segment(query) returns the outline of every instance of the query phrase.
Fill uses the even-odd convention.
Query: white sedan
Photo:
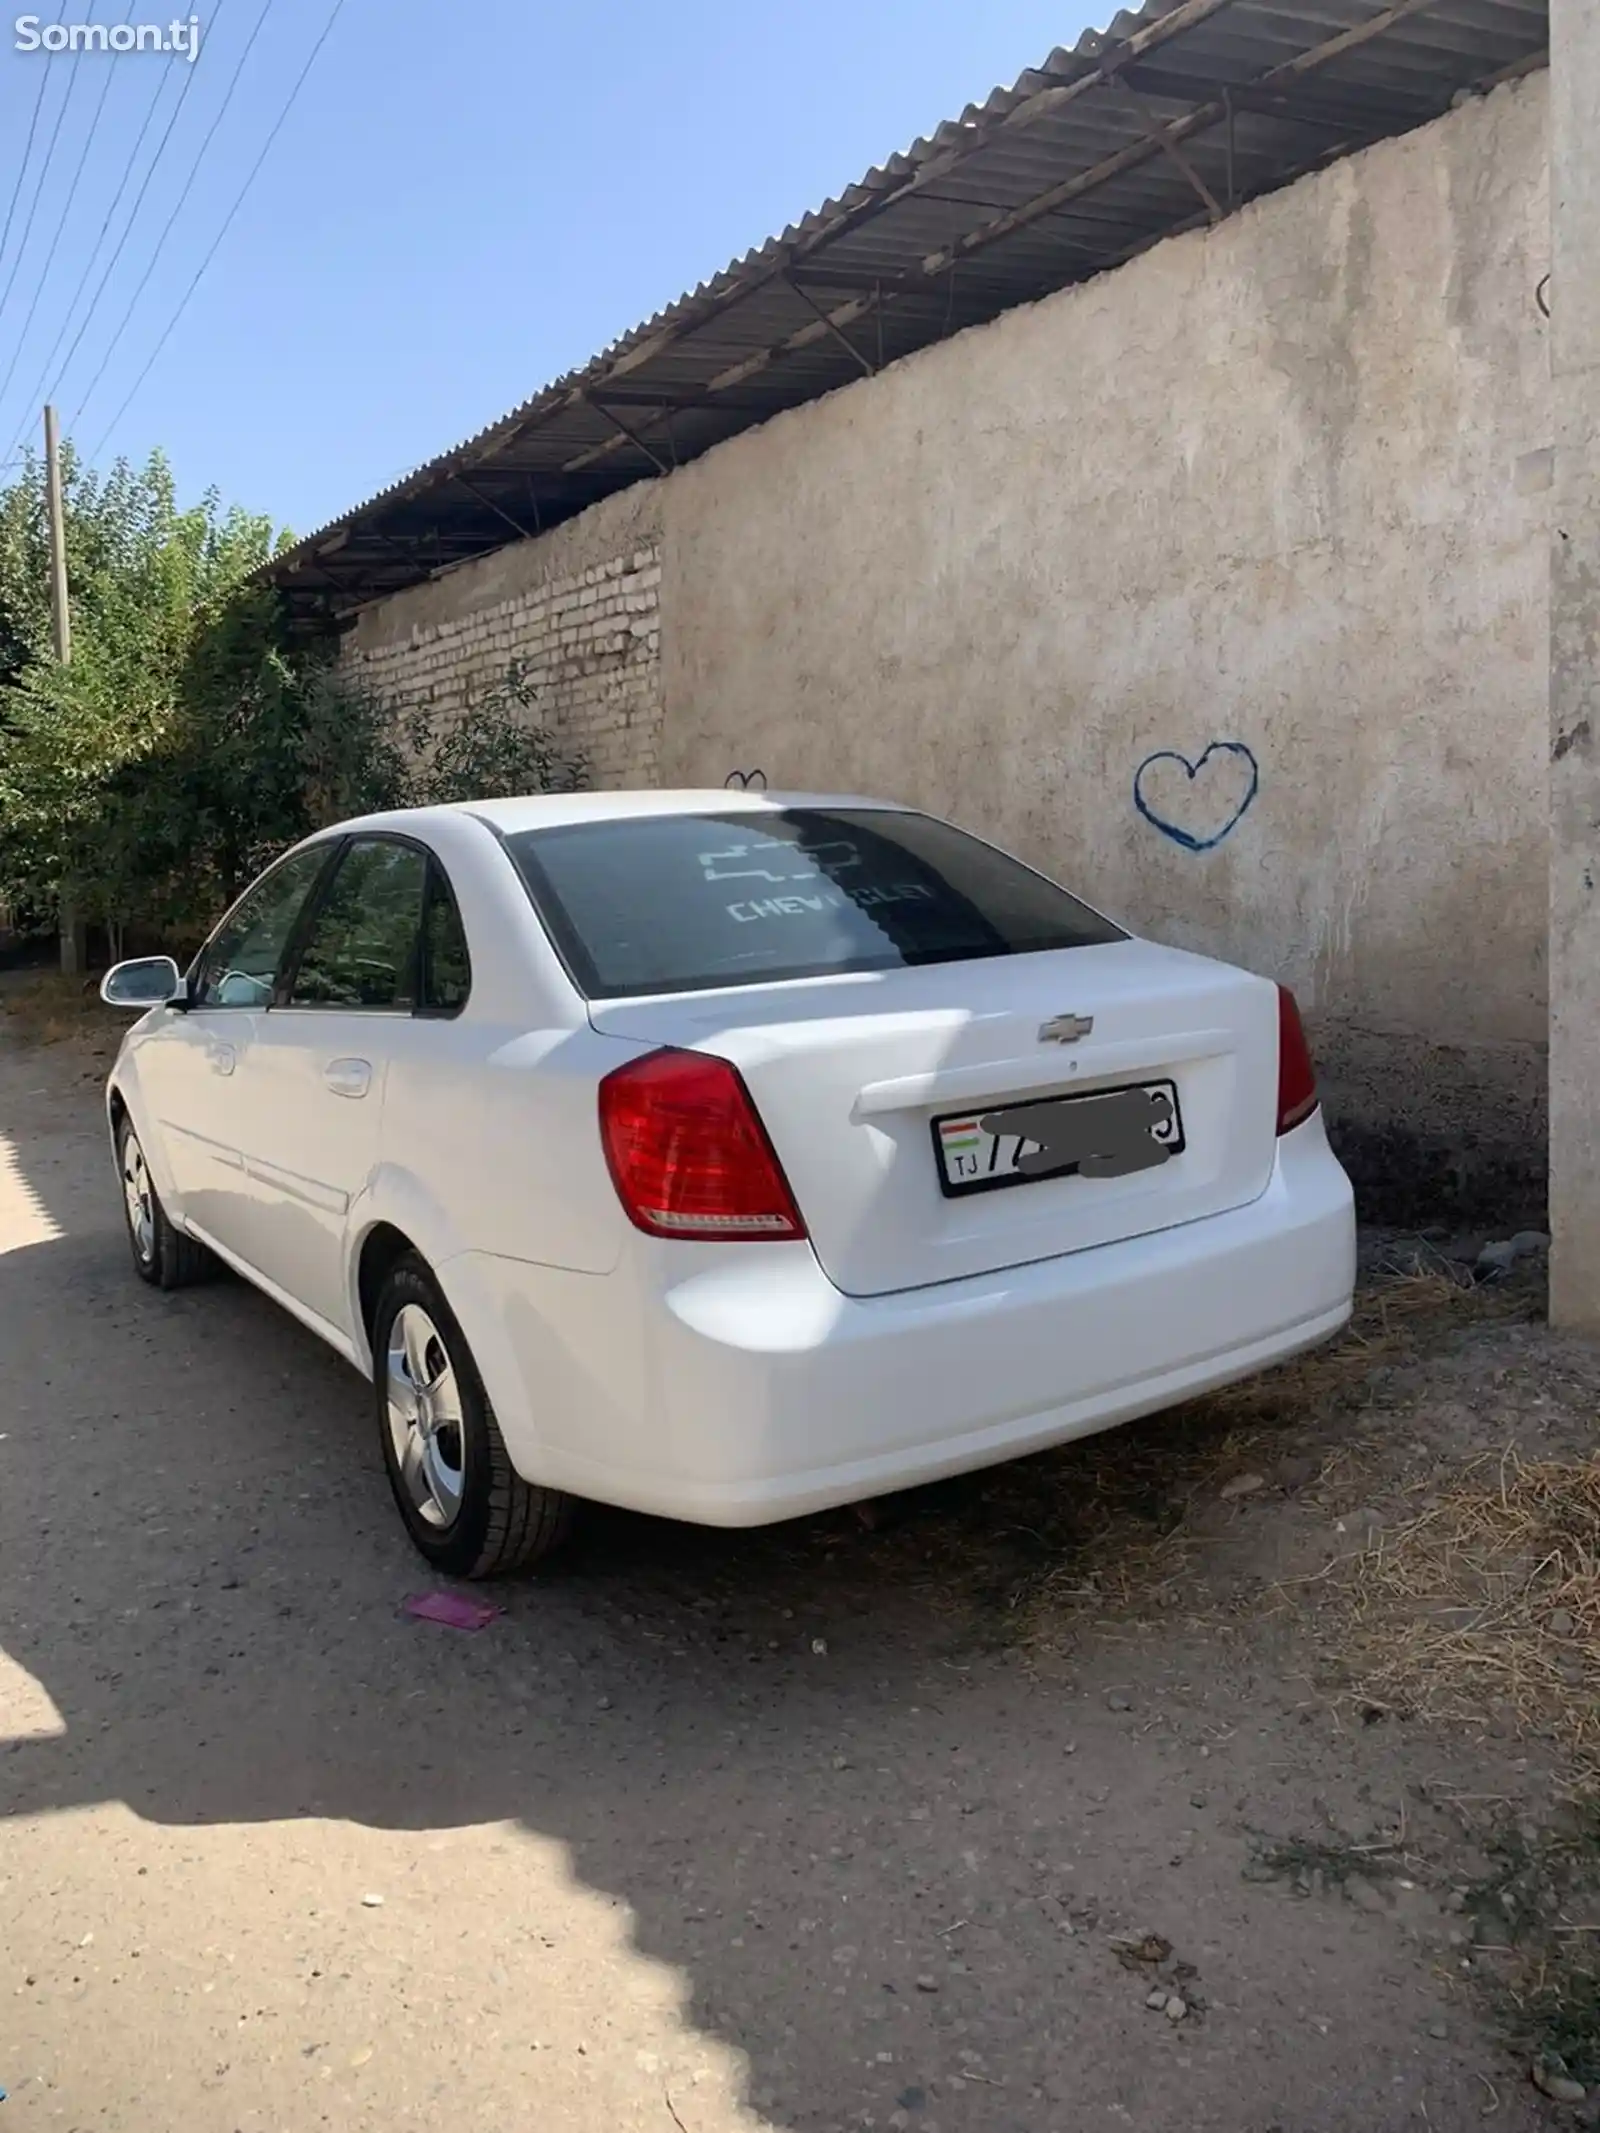
[[[446,1575],[491,1577],[531,1563],[561,1539],[581,1498],[719,1526],[759,1525],[978,1468],[1118,1424],[1258,1371],[1328,1338],[1350,1315],[1356,1252],[1351,1188],[1327,1141],[1297,1007],[1285,988],[1222,963],[1138,939],[1016,859],[924,812],[857,798],[712,791],[524,798],[374,816],[323,831],[278,860],[229,912],[185,976],[165,957],[118,965],[101,988],[109,1004],[143,1009],[109,1075],[108,1110],[134,1263],[144,1280],[171,1289],[226,1263],[303,1321],[373,1382],[382,1453],[411,1540]]]

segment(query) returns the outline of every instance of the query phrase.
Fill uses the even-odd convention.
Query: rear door
[[[1199,957],[1134,940],[1029,869],[956,830],[901,810],[787,810],[635,835],[638,823],[584,824],[567,848],[537,832],[528,875],[600,1031],[642,1046],[671,1045],[713,1052],[739,1067],[791,1183],[822,1266],[843,1291],[865,1297],[993,1271],[1190,1222],[1258,1197],[1270,1178],[1275,1146],[1277,996],[1271,983]],[[1147,1118],[1141,1150],[1106,1163],[1093,1155],[1110,1111],[1121,1121],[1106,1144],[1126,1142],[1129,1118]],[[1062,1142],[1063,1133],[1089,1156],[1036,1176],[1018,1160]],[[644,993],[650,972],[679,989]],[[580,852],[577,837],[606,835]]]

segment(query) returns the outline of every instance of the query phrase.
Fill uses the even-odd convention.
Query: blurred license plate
[[[1080,1173],[1085,1160],[1096,1158],[1093,1174],[1116,1176],[1151,1168],[1184,1151],[1185,1143],[1176,1087],[1172,1080],[1159,1080],[1024,1103],[996,1103],[932,1121],[942,1192],[952,1196]],[[1022,1167],[1024,1157],[1048,1149],[1048,1167]],[[999,1133],[988,1129],[998,1123],[1010,1129]],[[1037,1134],[1027,1130],[1037,1120]]]

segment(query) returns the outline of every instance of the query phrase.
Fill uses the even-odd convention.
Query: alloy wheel
[[[459,1514],[465,1486],[465,1437],[459,1386],[444,1340],[428,1311],[416,1303],[403,1304],[389,1330],[386,1361],[386,1410],[396,1470],[408,1500],[419,1517],[437,1530],[448,1528]]]
[[[153,1256],[155,1237],[155,1211],[154,1196],[145,1159],[136,1136],[131,1131],[125,1134],[122,1157],[122,1172],[127,1218],[135,1250],[141,1263],[148,1264]]]

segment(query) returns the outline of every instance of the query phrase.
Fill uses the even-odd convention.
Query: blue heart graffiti
[[[1259,784],[1259,767],[1249,746],[1237,741],[1213,741],[1193,764],[1177,750],[1152,751],[1138,766],[1133,780],[1133,799],[1136,810],[1151,825],[1185,850],[1197,853],[1212,849],[1221,843],[1238,824],[1254,800]],[[1191,785],[1212,755],[1229,754],[1241,759],[1248,769],[1248,786],[1223,825],[1209,836],[1201,836],[1164,817],[1146,800],[1142,781],[1154,765],[1168,761],[1180,765]]]

